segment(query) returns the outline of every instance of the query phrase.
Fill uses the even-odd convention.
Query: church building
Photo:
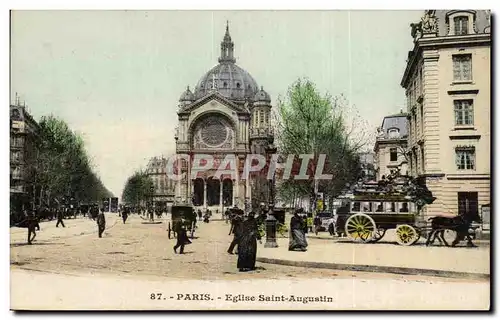
[[[261,195],[267,193],[260,191],[258,197],[256,194],[266,182],[262,183],[242,179],[244,162],[247,155],[253,153],[265,155],[266,145],[273,141],[273,132],[271,128],[271,97],[247,71],[237,65],[234,53],[234,46],[227,24],[217,65],[201,76],[193,91],[188,87],[179,99],[178,124],[176,138],[176,154],[187,154],[192,157],[197,154],[209,154],[215,156],[214,169],[229,153],[236,156],[238,167],[236,177],[224,176],[214,177],[216,169],[207,171],[195,179],[191,178],[191,164],[187,161],[182,164],[182,173],[187,173],[182,180],[177,181],[175,193],[177,202],[191,202],[198,209],[209,209],[213,212],[221,212],[235,205],[240,208],[249,207],[253,202],[262,201]]]

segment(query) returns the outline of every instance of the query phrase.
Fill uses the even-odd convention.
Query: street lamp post
[[[274,180],[275,174],[273,171],[273,175],[269,181],[269,197],[268,212],[266,220],[266,242],[264,247],[269,248],[277,248],[278,246],[276,241],[277,225],[277,220],[274,216]],[[268,167],[269,169],[271,159],[273,154],[276,154],[277,149],[274,145],[274,139],[271,135],[269,138],[269,143],[266,149],[266,153],[268,156]]]

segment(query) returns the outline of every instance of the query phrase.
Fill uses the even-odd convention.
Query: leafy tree
[[[310,196],[313,201],[316,182],[319,192],[323,192],[327,198],[331,199],[340,193],[347,183],[351,183],[360,178],[362,172],[359,160],[359,154],[366,141],[363,131],[360,135],[356,130],[361,127],[355,118],[350,126],[347,122],[348,104],[343,96],[334,97],[320,94],[313,83],[307,80],[299,79],[289,88],[286,99],[278,101],[276,119],[277,137],[279,153],[285,155],[314,154],[314,158],[309,163],[308,172],[310,176],[309,180],[286,180],[281,182],[279,188],[279,194],[295,194],[300,197]],[[333,175],[332,180],[324,180],[314,181],[314,175],[320,154],[324,154],[326,158],[323,173]],[[298,161],[293,173],[297,174],[300,163]]]
[[[132,176],[127,179],[122,196],[122,200],[126,203],[130,204],[134,206],[141,206],[147,201],[151,198],[154,193],[154,183],[151,177],[147,175],[147,173],[143,171],[136,171]]]
[[[99,201],[104,197],[108,197],[113,196],[94,172],[88,156],[85,149],[84,141],[78,134],[74,133],[64,121],[51,115],[51,116],[42,117],[39,123],[40,131],[38,135],[38,156],[35,165],[35,179],[41,194],[40,203],[44,202],[47,205],[51,205],[53,200],[60,203],[69,197],[73,198],[76,202],[90,202]]]

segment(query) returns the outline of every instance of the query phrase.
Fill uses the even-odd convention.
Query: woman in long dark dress
[[[258,232],[258,226],[257,221],[255,218],[255,212],[250,212],[247,219],[241,224],[240,235],[240,239],[238,245],[238,258],[237,267],[240,272],[255,270],[256,257],[257,251],[257,240],[261,238]]]
[[[308,245],[305,237],[304,228],[305,223],[303,218],[299,216],[299,209],[294,214],[294,215],[291,219],[290,224],[289,251],[307,251],[307,247]]]

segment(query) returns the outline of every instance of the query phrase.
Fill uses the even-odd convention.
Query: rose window
[[[200,130],[201,140],[208,146],[218,146],[224,143],[228,139],[229,131],[226,125],[219,118],[215,117],[209,117],[203,121],[200,125]]]

